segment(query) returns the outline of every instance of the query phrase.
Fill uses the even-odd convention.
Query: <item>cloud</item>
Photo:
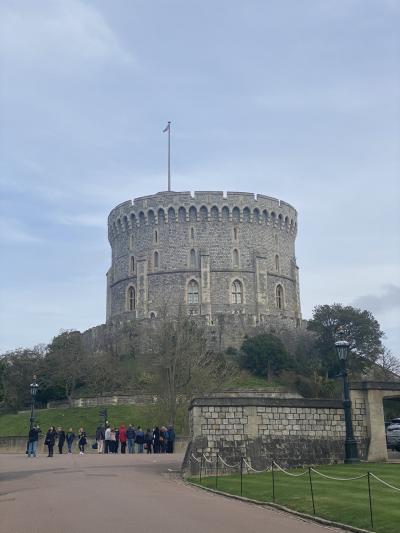
[[[367,309],[374,313],[386,313],[395,309],[400,308],[400,287],[393,284],[383,285],[381,294],[377,295],[369,294],[359,297],[354,302],[354,306],[364,309]]]
[[[82,64],[86,68],[88,63],[101,63],[111,61],[129,65],[133,60],[132,55],[124,48],[100,12],[93,7],[78,0],[58,1],[45,0],[39,3],[30,1],[15,3],[7,2],[0,7],[0,43],[2,50],[3,59],[9,67],[18,64],[51,71],[64,72],[69,76],[73,67],[79,68]]]
[[[99,228],[103,230],[106,226],[106,218],[104,214],[80,214],[76,215],[63,215],[58,218],[58,222],[65,225],[72,226],[79,226]]]
[[[24,243],[29,244],[29,243],[33,244],[44,243],[43,239],[31,233],[24,228],[18,223],[10,219],[0,218],[0,242],[5,243],[20,244]]]

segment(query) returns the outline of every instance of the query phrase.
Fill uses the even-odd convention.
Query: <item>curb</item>
[[[192,486],[200,489],[209,492],[229,498],[269,508],[280,510],[303,519],[306,520],[315,522],[325,526],[329,526],[338,528],[356,533],[373,533],[373,531],[359,528],[353,526],[311,515],[294,510],[279,504],[252,499],[237,495],[231,494],[214,489],[202,486],[192,482],[184,480],[185,483]]]

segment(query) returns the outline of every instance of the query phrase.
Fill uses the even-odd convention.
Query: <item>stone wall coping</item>
[[[261,407],[265,406],[286,407],[296,407],[300,408],[304,407],[315,408],[320,408],[343,409],[343,403],[341,400],[323,399],[289,398],[282,398],[260,397],[251,396],[245,397],[225,397],[221,395],[220,397],[205,397],[193,398],[189,406],[189,410],[195,407],[204,407],[208,406],[217,407],[238,407],[257,406]]]
[[[396,382],[392,381],[388,382],[376,381],[358,381],[354,382],[350,382],[350,389],[357,390],[381,390],[396,391],[400,391],[400,382]]]

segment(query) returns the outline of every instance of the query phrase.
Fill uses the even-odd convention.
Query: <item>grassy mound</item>
[[[75,432],[82,426],[89,435],[94,435],[96,428],[99,425],[100,419],[98,406],[89,408],[53,409],[42,409],[36,411],[36,420],[44,432],[51,425],[60,426],[66,429],[73,428]],[[118,426],[123,422],[126,426],[130,423],[143,428],[152,428],[157,425],[165,425],[169,422],[158,405],[142,406],[118,405],[107,407],[109,423],[113,426]],[[0,416],[0,437],[13,436],[24,436],[28,433],[30,412],[14,414],[5,414]],[[175,428],[178,435],[187,434],[187,409],[181,408],[178,412]]]

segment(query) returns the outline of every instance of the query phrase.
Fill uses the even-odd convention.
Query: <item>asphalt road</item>
[[[218,496],[184,484],[172,470],[179,469],[182,459],[182,455],[100,455],[96,454],[46,457],[42,455],[35,459],[20,455],[2,454],[0,458],[0,533],[21,533],[197,533],[326,533],[338,530],[302,520],[289,514]]]

